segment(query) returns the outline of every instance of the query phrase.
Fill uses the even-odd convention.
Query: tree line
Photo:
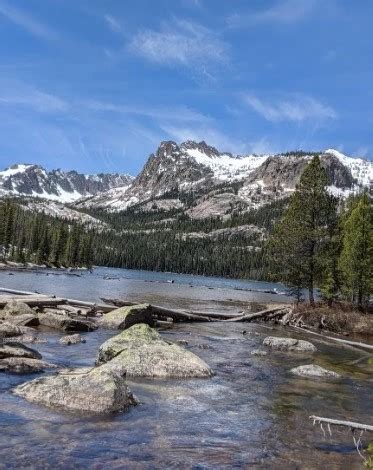
[[[84,226],[78,223],[59,219],[45,215],[44,213],[32,212],[26,209],[14,200],[6,199],[0,202],[0,261],[10,260],[21,263],[31,262],[39,265],[46,264],[57,266],[79,267],[83,266],[90,267],[93,261],[93,253],[92,248],[93,234],[86,230]]]
[[[274,279],[281,281],[290,287],[299,299],[303,289],[307,289],[310,305],[315,303],[315,288],[319,287],[323,298],[330,303],[336,300],[345,299],[356,304],[361,308],[368,304],[372,293],[373,283],[373,212],[370,197],[367,192],[351,196],[345,201],[340,200],[327,192],[327,175],[320,163],[319,157],[315,156],[306,168],[282,218],[276,226],[265,248],[265,258],[270,276]]]

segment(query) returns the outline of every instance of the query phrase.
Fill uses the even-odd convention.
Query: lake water
[[[203,469],[222,468],[341,469],[362,468],[362,463],[354,448],[349,431],[335,429],[332,436],[325,436],[318,426],[314,427],[308,417],[312,414],[371,423],[373,410],[371,366],[364,360],[354,365],[350,363],[367,354],[313,341],[319,350],[313,357],[275,352],[265,357],[250,356],[251,350],[260,348],[264,338],[270,334],[290,336],[289,329],[259,324],[194,323],[178,324],[161,334],[170,339],[183,339],[189,342],[187,348],[203,358],[213,369],[216,375],[210,379],[186,380],[130,380],[129,386],[142,404],[125,413],[104,417],[84,417],[55,411],[28,403],[10,392],[14,386],[36,376],[0,375],[0,468],[83,468],[87,469],[126,468],[184,468]],[[291,301],[289,297],[262,292],[284,288],[274,284],[123,270],[99,269],[92,274],[86,273],[79,277],[41,273],[0,273],[0,286],[18,289],[51,293],[89,300],[99,300],[100,296],[152,301],[162,305],[210,311],[236,311],[245,307],[247,302]],[[65,367],[93,366],[99,346],[114,332],[100,329],[85,335],[87,343],[67,347],[57,344],[61,334],[52,330],[40,333],[49,343],[32,345],[42,353],[44,359]],[[313,362],[340,372],[344,377],[339,381],[309,380],[292,376],[289,371],[292,367]],[[299,334],[291,332],[292,336],[302,338]]]

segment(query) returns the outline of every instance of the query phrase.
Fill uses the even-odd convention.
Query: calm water
[[[354,449],[349,433],[335,430],[332,437],[325,437],[318,427],[313,427],[307,416],[312,414],[372,423],[373,404],[371,399],[372,379],[370,367],[364,361],[354,366],[348,364],[365,354],[315,342],[320,351],[314,357],[273,353],[266,357],[252,357],[249,352],[259,347],[267,334],[288,335],[288,330],[266,325],[209,323],[205,324],[180,324],[161,334],[171,339],[184,339],[188,341],[188,348],[204,359],[217,373],[212,379],[186,380],[136,380],[128,383],[142,404],[126,413],[103,418],[83,417],[54,411],[31,404],[11,394],[12,387],[30,378],[25,376],[0,375],[0,468],[177,468],[273,468],[278,469],[361,468],[361,462]],[[243,301],[285,301],[283,296],[234,289],[274,289],[275,285],[214,279],[117,270],[100,270],[91,275],[79,277],[16,273],[13,277],[0,272],[0,285],[27,290],[35,290],[94,300],[102,296],[156,299],[166,305],[180,305],[202,309],[232,310]],[[93,365],[99,345],[114,333],[102,329],[86,335],[87,343],[68,347],[58,345],[59,333],[43,332],[48,344],[35,345],[45,359],[63,366],[75,367]],[[312,362],[340,371],[344,376],[342,380],[332,382],[296,378],[288,372],[291,367]],[[121,276],[120,280],[102,280],[103,276]],[[161,281],[175,279],[175,284],[145,281]]]

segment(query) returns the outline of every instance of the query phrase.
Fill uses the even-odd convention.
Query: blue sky
[[[350,154],[371,158],[373,154],[373,33],[372,29],[373,1],[366,0],[175,0],[0,0],[0,168],[16,162],[38,163],[50,168],[76,169],[83,172],[117,171],[136,174],[161,140],[205,140],[219,149],[241,154],[275,152],[293,149],[317,150],[333,147]]]

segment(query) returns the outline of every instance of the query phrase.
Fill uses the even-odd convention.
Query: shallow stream
[[[183,339],[189,343],[186,347],[204,359],[216,374],[212,379],[184,380],[131,380],[128,384],[141,403],[128,412],[109,417],[84,417],[55,411],[28,403],[10,392],[12,387],[36,376],[0,375],[0,468],[178,468],[279,468],[283,469],[346,468],[363,468],[348,431],[335,429],[332,436],[326,435],[308,419],[310,414],[371,423],[373,414],[371,367],[366,360],[354,365],[349,364],[366,354],[313,340],[319,351],[313,356],[274,352],[264,357],[251,355],[251,350],[260,348],[264,338],[269,335],[279,335],[310,339],[284,328],[258,324],[199,323],[195,324],[179,324],[161,334],[170,339]],[[0,275],[0,285],[23,290],[36,290],[96,301],[101,295],[134,298],[142,294],[149,301],[153,295],[164,305],[174,306],[182,304],[187,307],[231,310],[236,301],[270,301],[266,294],[231,289],[233,285],[208,288],[205,281],[192,289],[192,279],[187,283],[166,284],[135,279],[129,281],[136,287],[131,291],[119,281],[99,279],[98,273],[81,277],[20,273],[9,276],[4,271]],[[57,344],[61,334],[45,329],[41,334],[49,343],[30,345],[41,352],[45,360],[69,367],[93,365],[99,346],[114,332],[100,329],[93,333],[86,333],[86,344],[64,346]],[[292,367],[313,362],[341,373],[344,379],[334,381],[302,379],[288,372]],[[284,296],[273,295],[272,300],[284,302]],[[206,280],[209,287],[217,281]]]

